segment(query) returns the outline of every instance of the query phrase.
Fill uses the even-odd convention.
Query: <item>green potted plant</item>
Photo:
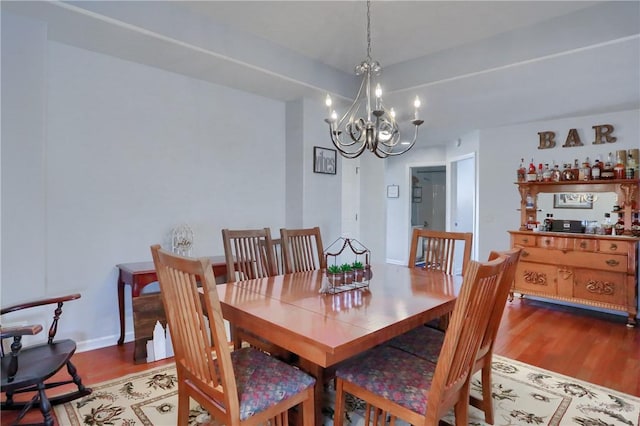
[[[342,284],[344,280],[344,273],[339,265],[329,265],[326,271],[326,274],[329,281],[333,286],[338,286]]]
[[[364,266],[361,262],[357,261],[355,261],[351,264],[352,270],[353,268],[354,281],[357,282],[362,282],[364,275]]]
[[[345,263],[340,266],[340,268],[344,275],[344,283],[347,284],[352,284],[353,280],[353,270],[351,264]]]

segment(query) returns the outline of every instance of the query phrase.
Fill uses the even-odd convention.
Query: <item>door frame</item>
[[[471,256],[472,259],[477,259],[478,247],[478,204],[477,193],[478,195],[478,168],[476,151],[459,156],[453,157],[447,159],[446,171],[447,191],[446,207],[447,213],[447,230],[454,230],[453,222],[455,219],[452,213],[456,211],[455,201],[452,195],[452,187],[458,189],[457,175],[453,171],[462,160],[473,159],[474,167],[474,180],[473,193],[472,226],[473,240]]]

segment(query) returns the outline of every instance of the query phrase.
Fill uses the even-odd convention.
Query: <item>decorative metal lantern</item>
[[[326,281],[320,292],[333,294],[353,289],[368,288],[370,279],[372,275],[370,265],[370,250],[357,240],[340,237],[331,244],[323,253],[327,267],[326,273]],[[348,247],[349,251],[345,252]]]

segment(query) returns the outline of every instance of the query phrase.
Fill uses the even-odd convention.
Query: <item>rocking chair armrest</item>
[[[79,299],[82,296],[78,293],[57,297],[38,300],[19,304],[0,309],[0,315],[3,315],[12,312],[24,309],[52,304],[55,304],[68,301]]]
[[[37,325],[18,326],[10,327],[0,327],[0,339],[19,336],[30,335],[34,335],[40,333],[43,329],[42,325],[37,324]]]

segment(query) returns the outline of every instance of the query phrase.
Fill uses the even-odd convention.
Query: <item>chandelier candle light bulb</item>
[[[377,84],[375,90],[376,101],[376,105],[375,109],[378,110],[380,109],[381,99],[382,94],[382,90],[380,84]]]

